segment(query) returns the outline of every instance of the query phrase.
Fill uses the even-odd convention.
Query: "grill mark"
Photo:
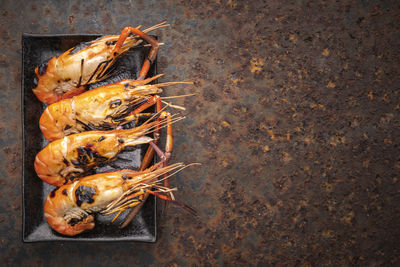
[[[75,218],[69,219],[71,220],[67,223],[70,224],[72,226],[76,225],[77,224],[87,217],[87,215],[85,214],[80,218]]]
[[[134,110],[141,106],[143,104],[147,102],[147,98],[146,100],[143,100],[133,105],[128,106],[125,110],[121,111],[121,114],[118,116],[113,118],[113,121],[117,122],[122,121],[124,120],[126,116]]]
[[[81,73],[78,83],[77,87],[80,87],[81,85],[83,73],[84,63],[84,59],[81,59]]]
[[[56,188],[52,190],[50,194],[50,198],[56,197],[55,196],[55,194],[58,189],[58,187],[56,187]]]
[[[102,79],[105,75],[107,72],[106,73],[107,67],[111,61],[111,59],[107,61],[106,62],[104,66],[99,74],[96,78],[97,79]]]
[[[97,128],[92,125],[87,124],[83,122],[78,119],[76,119],[76,121],[84,126],[85,130],[90,130],[88,131],[92,130],[96,130]]]
[[[89,204],[94,202],[94,198],[92,197],[96,194],[96,190],[92,187],[86,186],[80,186],[76,189],[75,193],[77,206],[80,207],[82,203],[86,202],[89,203]]]
[[[87,83],[88,84],[92,79],[97,72],[101,66],[101,65],[106,63],[106,61],[104,61],[100,63],[99,64],[96,68],[95,70],[90,77]]]

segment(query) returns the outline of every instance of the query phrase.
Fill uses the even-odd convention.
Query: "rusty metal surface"
[[[399,134],[399,59],[399,4],[395,1],[326,1],[318,4],[311,1],[252,1],[225,1],[122,1],[1,1],[0,6],[0,119],[0,156],[1,160],[0,191],[0,261],[8,265],[110,265],[197,266],[211,264],[272,265],[394,265],[399,262],[399,185],[400,181]],[[21,122],[20,117],[21,33],[117,33],[126,25],[152,25],[167,19],[172,28],[157,31],[164,44],[159,55],[159,73],[165,73],[163,81],[190,79],[196,81],[194,86],[178,86],[166,89],[166,96],[196,92],[196,96],[173,102],[187,106],[188,119],[176,125],[175,148],[172,161],[201,162],[203,166],[186,169],[172,181],[181,190],[175,195],[182,201],[198,210],[199,218],[192,217],[178,208],[170,205],[167,214],[159,223],[157,243],[51,243],[23,244],[21,236]]]

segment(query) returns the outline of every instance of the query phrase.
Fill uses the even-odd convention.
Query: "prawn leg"
[[[165,154],[157,145],[159,141],[161,130],[158,123],[156,129],[154,133],[154,137],[142,161],[139,171],[142,171],[148,167],[153,159],[153,158],[156,151],[161,159],[162,165],[163,167],[168,165],[168,161],[171,155],[173,147],[172,126],[172,120],[170,112],[163,112],[157,119],[158,122],[160,121],[163,115],[167,117],[167,132],[166,149]],[[143,197],[143,201],[134,207],[132,209],[125,219],[125,221],[121,224],[120,228],[126,227],[133,219],[140,210],[144,203],[148,198],[150,193],[147,190]],[[161,99],[158,95],[153,97],[157,100],[157,112],[160,112],[162,108]],[[164,180],[164,186],[169,187],[169,178]],[[165,177],[169,176],[167,172],[164,176]],[[143,104],[146,105],[147,103]]]
[[[160,96],[157,95],[150,98],[149,102],[145,103],[140,107],[133,112],[140,112],[140,111],[145,109],[149,106],[154,102],[156,103],[156,107],[157,113],[161,112],[162,106],[161,100]],[[152,146],[149,146],[149,147],[143,159],[139,170],[142,171],[146,169],[150,164],[153,159],[155,152]],[[161,129],[159,125],[161,120],[161,116],[160,116],[156,119],[157,123],[156,128],[154,134],[153,141],[158,145],[159,141],[161,133]],[[167,120],[167,129],[171,128],[172,126],[171,122]],[[172,133],[172,128],[171,131]]]
[[[141,69],[138,77],[137,80],[143,80],[146,76],[149,70],[151,65],[154,61],[158,52],[159,46],[159,44],[157,40],[136,28],[132,27],[125,27],[122,31],[112,52],[112,58],[115,59],[120,53],[121,48],[128,36],[132,33],[139,36],[140,37],[149,43],[152,47],[149,53],[149,54],[145,60]]]

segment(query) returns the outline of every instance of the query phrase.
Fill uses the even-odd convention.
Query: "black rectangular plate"
[[[23,242],[50,241],[133,241],[156,242],[156,202],[154,197],[149,197],[133,221],[124,230],[118,227],[129,211],[124,212],[115,222],[111,223],[113,215],[104,216],[96,215],[96,225],[94,229],[73,237],[64,236],[57,233],[50,228],[43,215],[43,206],[45,198],[54,187],[42,182],[34,171],[34,160],[37,153],[48,144],[40,131],[38,122],[41,115],[46,106],[39,101],[32,92],[35,67],[54,56],[57,56],[75,45],[95,39],[101,35],[37,35],[23,34],[22,39],[23,54],[22,63],[23,70],[22,83],[22,101],[23,109],[22,113],[23,145]],[[91,88],[129,78],[136,78],[140,70],[142,63],[150,48],[141,46],[128,50],[115,64],[115,68],[109,78],[90,86]],[[116,164],[121,168],[137,169],[148,146],[144,145],[133,151],[124,152],[122,156],[131,160],[129,162],[117,160]],[[151,77],[156,74],[156,61],[147,76]],[[111,167],[107,166],[96,170],[96,172],[113,171]]]

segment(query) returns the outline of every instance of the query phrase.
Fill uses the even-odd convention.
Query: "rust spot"
[[[70,15],[68,18],[69,24],[73,24],[75,21],[76,20],[74,15]]]

